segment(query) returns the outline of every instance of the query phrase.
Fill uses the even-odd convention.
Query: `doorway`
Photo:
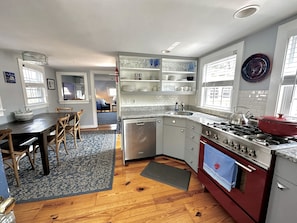
[[[94,84],[96,95],[97,120],[98,128],[117,128],[117,105],[116,107],[117,97],[116,84],[114,75],[95,74],[94,77]]]

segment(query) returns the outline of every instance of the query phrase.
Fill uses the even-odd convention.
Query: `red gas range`
[[[264,133],[256,127],[235,125],[227,123],[212,123],[214,124],[202,125],[202,135],[200,141],[200,147],[198,171],[198,178],[205,187],[214,197],[237,222],[244,223],[266,222],[265,220],[275,160],[275,151],[279,149],[286,149],[297,145],[296,138],[277,137]]]

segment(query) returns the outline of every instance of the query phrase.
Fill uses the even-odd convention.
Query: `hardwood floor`
[[[143,223],[147,222],[189,223],[193,222],[214,223],[235,223],[232,219],[210,194],[204,191],[194,172],[192,171],[189,189],[187,192],[175,188],[143,177],[140,174],[150,160],[145,160],[129,162],[127,166],[122,166],[122,153],[120,147],[120,134],[117,138],[116,160],[115,164],[113,186],[112,190],[71,197],[21,204],[17,204],[14,209],[16,217],[18,223],[56,223],[60,222],[67,223]],[[156,161],[177,167],[190,170],[190,168],[183,162],[163,156],[155,157]]]

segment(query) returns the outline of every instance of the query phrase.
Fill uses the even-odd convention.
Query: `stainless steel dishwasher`
[[[123,153],[123,162],[125,166],[126,161],[136,159],[154,157],[156,154],[156,118],[148,118],[146,119],[127,119],[123,120],[123,148],[124,146]]]

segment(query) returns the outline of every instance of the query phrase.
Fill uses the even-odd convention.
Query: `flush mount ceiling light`
[[[260,6],[258,5],[250,5],[246,6],[237,10],[234,14],[233,17],[237,19],[240,19],[248,17],[254,15],[260,8]]]
[[[181,42],[174,42],[172,45],[165,50],[160,51],[163,53],[170,53],[174,48],[178,46]]]
[[[48,59],[46,55],[41,53],[29,51],[25,51],[23,52],[22,53],[22,58],[24,62],[26,62],[34,64],[43,65],[47,65],[47,59]]]

